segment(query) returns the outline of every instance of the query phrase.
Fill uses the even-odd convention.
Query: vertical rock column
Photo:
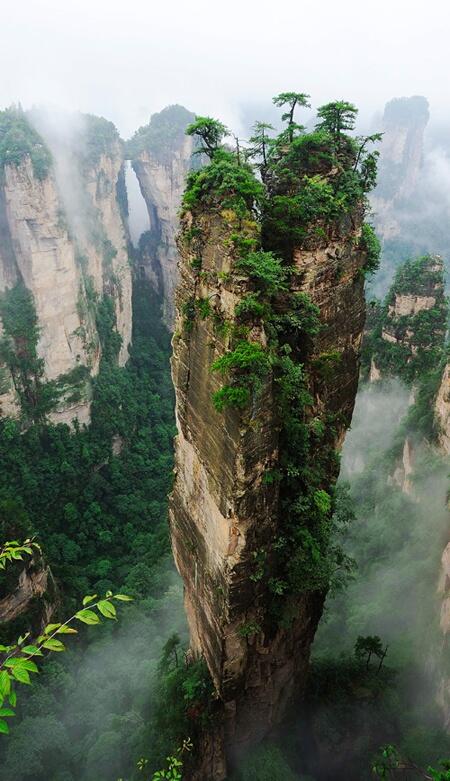
[[[281,429],[274,378],[269,372],[246,409],[228,408],[218,413],[211,399],[222,383],[211,364],[229,348],[231,336],[224,323],[233,322],[236,306],[248,291],[248,280],[236,271],[232,237],[237,227],[226,212],[185,215],[180,244],[181,256],[172,366],[176,397],[177,436],[175,445],[176,477],[170,504],[170,524],[175,561],[185,585],[185,602],[194,654],[204,655],[223,707],[224,754],[233,756],[260,739],[280,720],[289,697],[304,685],[310,648],[322,610],[326,589],[310,590],[288,597],[290,620],[284,623],[274,613],[270,588],[271,550],[284,522],[279,482],[270,478],[279,465]],[[294,250],[291,292],[305,292],[319,308],[322,327],[319,334],[308,341],[304,361],[312,403],[305,413],[307,421],[324,421],[333,416],[332,449],[339,449],[350,421],[357,387],[360,342],[364,323],[363,268],[366,257],[359,245],[362,216],[354,215],[308,248]],[[225,765],[220,751],[203,758],[205,766],[197,778],[225,778]],[[253,322],[248,339],[265,347],[269,339],[263,324]],[[327,486],[331,489],[339,473],[336,458],[328,469]],[[209,301],[202,314],[192,312],[194,300]],[[190,239],[193,224],[202,241],[194,248]],[[334,360],[333,377],[322,369],[332,355]],[[259,569],[262,558],[267,573],[262,579]]]

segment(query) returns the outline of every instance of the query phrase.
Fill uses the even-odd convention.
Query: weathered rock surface
[[[400,234],[402,218],[397,212],[403,202],[414,194],[416,184],[420,173],[423,160],[424,133],[429,119],[428,101],[423,96],[414,96],[409,98],[396,98],[386,104],[382,121],[383,136],[380,151],[380,161],[377,187],[371,197],[371,201],[374,211],[377,233],[384,239],[392,239]]]
[[[123,339],[119,359],[123,365],[127,358],[132,326],[131,303],[131,270],[128,258],[125,228],[122,220],[116,192],[116,185],[123,161],[119,143],[101,156],[97,163],[79,174],[78,187],[83,188],[90,220],[97,230],[74,232],[54,167],[42,180],[35,176],[31,159],[27,155],[19,165],[5,164],[0,191],[0,293],[21,280],[33,295],[40,331],[38,354],[44,361],[46,379],[56,379],[79,366],[88,367],[91,378],[98,372],[101,350],[95,322],[95,302],[91,295],[111,295],[114,299],[118,331]],[[90,389],[87,381],[81,400],[73,403],[62,399],[58,409],[51,414],[53,421],[70,423],[75,417],[82,423],[89,422],[90,406]],[[17,403],[6,367],[0,367],[0,410],[3,415],[17,414]]]
[[[188,123],[193,121],[195,115],[179,106],[170,106],[152,117],[149,125],[141,130],[146,139],[139,150],[132,152],[132,165],[138,179],[141,191],[147,207],[150,224],[150,241],[146,243],[143,255],[145,272],[158,292],[163,297],[163,319],[170,329],[173,329],[175,291],[178,281],[178,252],[175,239],[179,226],[179,211],[187,174],[192,165],[193,139],[185,135],[184,131]],[[152,133],[160,128],[164,128],[165,137]]]
[[[448,362],[445,366],[435,404],[435,417],[437,425],[437,434],[440,447],[446,455],[450,455],[450,365]]]
[[[292,622],[284,627],[269,617],[268,585],[254,574],[258,555],[274,541],[280,522],[279,483],[267,481],[264,476],[278,464],[280,423],[277,418],[271,377],[253,397],[250,411],[243,413],[233,408],[217,413],[210,395],[221,386],[220,378],[210,370],[212,362],[226,350],[230,339],[214,326],[215,320],[233,316],[235,307],[245,291],[245,280],[232,274],[233,258],[229,249],[234,226],[228,223],[226,216],[203,217],[197,224],[203,237],[201,275],[192,268],[193,254],[182,244],[181,279],[178,287],[173,360],[178,434],[175,447],[176,477],[170,504],[170,522],[175,561],[184,581],[186,608],[194,653],[204,655],[222,703],[224,742],[215,736],[214,766],[206,760],[195,779],[225,779],[226,764],[216,745],[230,758],[265,736],[280,719],[292,694],[304,687],[311,643],[323,608],[324,592],[310,591],[291,599]],[[310,373],[310,388],[314,401],[309,417],[323,419],[329,414],[335,414],[334,448],[340,447],[351,418],[358,380],[359,351],[365,315],[362,268],[365,256],[355,248],[361,227],[358,219],[309,251],[299,249],[294,253],[296,290],[308,293],[319,309],[324,328],[314,340],[305,363]],[[190,331],[185,322],[186,305],[195,296],[210,300],[213,316],[196,318]],[[318,356],[339,353],[334,381],[327,384],[313,370]],[[265,345],[267,338],[262,324],[251,330],[251,340]],[[329,485],[337,479],[337,467],[330,467]]]

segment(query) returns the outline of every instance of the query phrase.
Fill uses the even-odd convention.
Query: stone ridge
[[[272,546],[281,523],[279,483],[265,478],[278,465],[280,428],[273,379],[270,373],[252,398],[249,410],[226,409],[222,414],[215,410],[211,396],[220,386],[220,379],[209,367],[228,347],[230,337],[216,326],[225,319],[234,317],[234,309],[248,289],[248,281],[233,272],[232,236],[237,227],[225,212],[218,214],[195,214],[195,224],[202,236],[200,273],[194,268],[197,255],[185,239],[193,225],[191,214],[184,216],[180,246],[180,282],[177,294],[172,367],[176,396],[177,437],[175,444],[175,481],[170,503],[170,524],[175,561],[185,584],[185,602],[194,653],[204,655],[221,701],[223,740],[216,735],[205,751],[203,765],[195,779],[223,779],[226,775],[226,761],[264,737],[280,720],[291,696],[305,685],[311,643],[323,608],[325,590],[308,591],[289,598],[292,620],[289,626],[277,623],[271,615],[267,581],[254,574],[260,552]],[[313,401],[306,418],[325,421],[330,414],[334,416],[333,448],[340,448],[351,419],[358,380],[360,346],[365,316],[363,287],[365,255],[358,245],[363,216],[355,213],[311,248],[294,250],[293,292],[305,292],[319,309],[322,329],[311,341],[304,357]],[[186,312],[193,297],[211,302],[212,315],[186,323]],[[321,357],[338,354],[332,380],[325,379],[316,368]],[[264,346],[268,340],[263,324],[252,328],[249,339]],[[330,489],[338,476],[337,461],[327,475]]]

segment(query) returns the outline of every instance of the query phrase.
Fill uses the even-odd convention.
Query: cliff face
[[[96,324],[96,302],[105,294],[113,297],[118,331],[122,338],[120,364],[125,363],[131,335],[131,271],[128,260],[125,230],[120,211],[116,187],[123,160],[118,138],[94,159],[74,162],[65,173],[72,171],[73,175],[65,184],[66,190],[81,191],[83,196],[82,208],[77,204],[77,222],[61,181],[58,156],[52,162],[50,156],[45,170],[37,172],[31,155],[26,152],[13,161],[4,160],[0,184],[0,292],[8,291],[17,284],[23,284],[32,293],[39,326],[38,356],[44,361],[45,379],[67,381],[67,387],[50,416],[54,421],[69,423],[75,418],[84,423],[89,421],[90,378],[98,372],[101,350]],[[0,402],[3,415],[18,413],[17,401],[8,368],[3,366],[0,377]],[[72,391],[71,374],[76,370],[80,378],[83,372],[80,367],[85,367],[83,380],[77,384],[77,394]]]
[[[236,268],[236,256],[232,249],[237,223],[224,212],[218,215],[185,216],[181,244],[181,278],[178,290],[173,359],[178,434],[175,447],[176,477],[170,504],[170,522],[175,561],[185,584],[185,601],[194,652],[205,657],[222,704],[224,741],[216,740],[197,778],[225,778],[225,756],[232,757],[263,737],[279,721],[292,694],[304,686],[311,643],[321,614],[326,587],[305,588],[304,593],[287,596],[278,616],[272,599],[276,584],[275,549],[282,533],[283,488],[274,476],[280,466],[282,427],[278,411],[276,381],[270,371],[244,411],[229,409],[218,413],[211,396],[220,389],[220,380],[210,367],[230,346],[232,335],[223,324],[234,320],[236,309],[251,289],[248,281]],[[318,429],[332,418],[334,425],[327,444],[331,451],[339,448],[351,419],[358,378],[358,357],[364,321],[363,273],[365,254],[358,247],[361,223],[356,214],[330,236],[307,249],[294,247],[290,294],[307,294],[320,313],[321,329],[305,348],[304,365],[308,375],[309,405],[304,418],[305,426]],[[249,326],[251,342],[265,349],[269,339],[266,325],[253,321]],[[330,489],[338,476],[337,461],[328,461],[323,487]],[[188,319],[194,299],[211,302],[200,316]],[[194,230],[201,235],[201,249],[184,239]],[[197,270],[201,252],[201,271]]]
[[[148,126],[142,127],[128,143],[128,152],[132,158],[132,165],[138,179],[141,191],[147,207],[150,223],[150,235],[144,243],[142,256],[145,272],[155,288],[163,297],[163,317],[166,324],[172,329],[174,320],[174,306],[175,290],[178,280],[178,254],[175,239],[179,226],[178,214],[187,174],[192,164],[193,145],[192,138],[185,135],[185,127],[194,120],[194,115],[180,106],[172,106],[153,116]]]
[[[399,269],[383,305],[374,306],[369,313],[368,330],[365,346],[365,364],[370,380],[376,381],[384,377],[399,377],[414,389],[415,385],[422,380],[425,373],[436,368],[441,360],[445,334],[446,314],[446,305],[443,272],[443,260],[438,256],[425,256],[414,261],[409,261]]]
[[[437,432],[439,444],[442,451],[445,455],[450,455],[450,364],[446,363],[443,372],[435,404],[435,417],[437,425]]]
[[[408,98],[396,98],[386,104],[383,117],[383,134],[377,187],[371,198],[375,214],[375,222],[378,234],[384,239],[391,239],[401,234],[401,218],[395,211],[414,194],[423,161],[423,148],[424,134],[429,118],[428,102],[422,95]]]

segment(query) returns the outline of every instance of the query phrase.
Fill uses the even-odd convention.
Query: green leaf
[[[116,619],[116,609],[114,605],[110,602],[105,600],[101,600],[97,606],[102,615],[109,619]]]
[[[97,594],[93,594],[95,595],[88,595],[83,598],[83,603],[82,601],[83,606],[87,605],[97,598]]]
[[[10,693],[11,685],[10,676],[8,671],[4,670],[0,672],[0,693],[2,697],[6,697]]]
[[[12,690],[9,695],[9,701],[10,705],[14,708],[16,707],[17,700],[17,696],[15,691]]]
[[[15,712],[11,709],[5,708],[0,708],[0,717],[13,717],[15,716]]]
[[[60,652],[65,650],[65,646],[64,645],[61,641],[54,639],[50,639],[43,643],[43,648],[47,649],[48,650],[56,652]]]
[[[100,623],[100,619],[98,615],[91,610],[86,609],[80,611],[75,614],[75,618],[76,618],[86,624],[91,625]]]
[[[133,597],[127,596],[129,595],[119,594],[115,594],[113,598],[117,600],[124,601],[133,601]]]
[[[42,652],[40,650],[37,646],[30,645],[26,645],[28,646],[24,646],[21,650],[23,654],[29,654],[39,656],[43,656]]]
[[[59,630],[58,628],[57,634],[76,634],[78,630],[77,630],[66,625],[62,625]]]
[[[9,734],[9,727],[6,721],[0,720],[0,733],[7,734]]]
[[[37,673],[38,669],[35,663],[30,660],[26,659],[19,659],[20,663],[20,668],[23,669],[28,670],[28,671]]]
[[[59,623],[53,623],[55,624],[50,624],[45,627],[44,634],[47,635],[51,634],[62,625]]]
[[[21,683],[27,684],[31,684],[30,676],[27,670],[20,667],[12,667],[12,674],[15,679]]]

